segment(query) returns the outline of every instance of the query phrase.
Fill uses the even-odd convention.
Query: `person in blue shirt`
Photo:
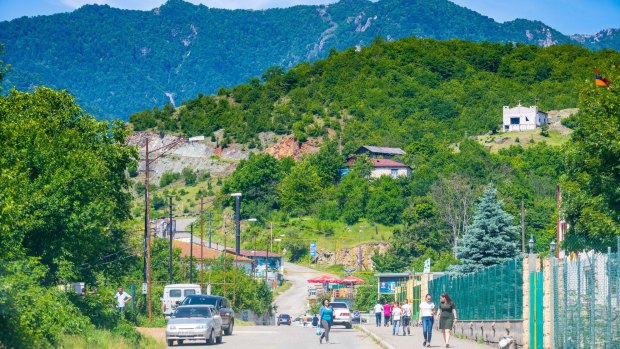
[[[329,333],[333,322],[334,310],[330,303],[328,299],[325,299],[320,309],[319,314],[321,322],[321,326],[324,328],[324,332],[320,335],[320,343],[322,344],[323,337],[324,339],[325,337],[326,343],[329,343]]]

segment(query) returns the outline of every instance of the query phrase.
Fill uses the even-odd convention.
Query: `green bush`
[[[180,174],[168,171],[164,173],[160,179],[159,187],[164,187],[174,182],[180,178]]]
[[[197,180],[197,176],[195,171],[188,167],[187,167],[183,169],[182,174],[185,184],[185,185],[192,186],[196,184]]]

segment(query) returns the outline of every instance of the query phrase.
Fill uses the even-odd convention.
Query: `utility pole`
[[[190,284],[193,284],[193,223],[191,223],[190,226]]]
[[[525,215],[524,208],[524,203],[522,199],[521,204],[521,219],[522,237],[522,253],[525,253],[525,226],[524,219]]]
[[[200,280],[200,284],[201,292],[204,285],[204,263],[203,254],[204,240],[203,217],[203,213],[204,197],[201,196],[200,207],[200,246],[201,244],[200,251],[201,267]]]
[[[173,232],[172,227],[173,223],[173,219],[172,214],[173,216],[172,207],[172,196],[170,196],[169,199],[169,253],[169,284],[173,283],[173,274],[172,256],[173,238],[172,236]]]
[[[212,248],[212,217],[211,210],[208,214],[208,230],[209,238],[208,247],[211,248]]]
[[[150,248],[150,227],[149,214],[150,212],[149,193],[149,139],[147,136],[146,141],[146,150],[145,173],[145,234],[145,253],[146,253],[144,266],[145,272],[145,281],[147,284],[147,298],[148,316],[150,322],[152,319],[152,310],[151,287],[151,268],[150,257],[151,253]]]
[[[235,196],[235,206],[236,210],[235,215],[236,237],[236,242],[235,249],[236,255],[240,255],[240,200],[241,194]]]
[[[222,225],[224,237],[224,249],[222,253],[223,253],[223,295],[226,296],[226,254],[227,244],[226,223],[226,218],[223,214],[223,223]]]
[[[269,248],[266,249],[266,256],[265,275],[265,285],[269,284],[268,283],[268,278],[269,258],[269,254],[271,247],[272,249],[273,230],[273,222],[270,222],[270,244]]]

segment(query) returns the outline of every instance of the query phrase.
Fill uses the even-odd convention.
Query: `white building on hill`
[[[527,107],[523,106],[519,103],[516,107],[512,108],[508,106],[503,107],[503,132],[514,131],[521,131],[532,130],[544,124],[548,124],[548,117],[546,113],[539,111],[537,106],[533,106]]]

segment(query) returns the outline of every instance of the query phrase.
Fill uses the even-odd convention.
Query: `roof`
[[[186,258],[190,258],[190,243],[177,240],[173,240],[173,247],[181,249],[181,257]],[[206,247],[202,247],[203,259],[216,259],[221,257],[222,251]],[[200,255],[201,245],[194,243],[193,250],[193,255],[195,259],[200,259]],[[241,262],[252,262],[251,260],[242,256],[236,256],[234,261]],[[227,251],[228,254],[233,255],[235,254],[230,252],[232,251]]]
[[[388,154],[398,155],[402,155],[406,154],[402,149],[398,148],[385,147],[371,146],[363,146],[358,149],[358,152],[364,148],[373,153]]]
[[[374,274],[374,276],[381,277],[409,277],[413,275],[414,274],[408,273],[376,273],[378,274]]]
[[[374,167],[409,167],[408,165],[401,163],[388,159],[370,159],[373,166]]]
[[[253,257],[267,257],[268,253],[269,257],[278,258],[282,257],[281,255],[276,253],[260,250],[240,250],[239,255],[242,256],[250,258]],[[228,252],[234,253],[235,249],[227,249]]]

